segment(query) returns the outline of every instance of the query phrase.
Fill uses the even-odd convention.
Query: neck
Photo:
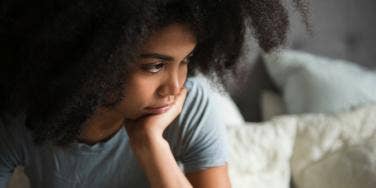
[[[88,119],[84,124],[78,139],[81,142],[91,145],[96,143],[105,141],[112,137],[117,131],[123,127],[123,118],[120,114],[116,113],[106,110],[107,111],[103,110],[100,109],[95,112],[93,116]]]

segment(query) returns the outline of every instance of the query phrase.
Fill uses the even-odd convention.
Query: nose
[[[179,77],[178,74],[174,73],[175,74],[169,74],[165,80],[162,84],[159,89],[158,94],[163,97],[174,96],[179,94],[181,90],[182,85],[181,81],[182,82]]]

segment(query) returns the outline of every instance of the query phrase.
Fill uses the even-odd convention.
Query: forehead
[[[179,51],[183,49],[189,49],[189,48],[193,49],[196,44],[196,38],[193,33],[187,25],[175,23],[162,28],[151,34],[142,47],[142,51],[159,52],[165,52],[174,53],[174,51]]]

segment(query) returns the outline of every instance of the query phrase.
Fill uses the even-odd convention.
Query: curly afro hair
[[[32,133],[35,143],[40,144],[48,142],[59,145],[65,145],[76,141],[85,120],[92,115],[98,106],[112,107],[121,100],[128,64],[136,57],[141,46],[154,31],[173,23],[182,23],[187,25],[196,36],[197,45],[190,60],[189,71],[190,75],[200,72],[207,75],[217,75],[221,82],[226,79],[223,75],[234,69],[243,47],[245,30],[249,28],[263,50],[268,52],[280,46],[285,42],[289,24],[287,11],[281,0],[142,0],[115,0],[111,1],[95,0],[41,0],[37,1],[5,0],[0,3],[0,98],[0,109],[2,113],[26,113],[25,125]],[[293,3],[306,19],[308,14],[307,3],[302,0],[294,0]]]

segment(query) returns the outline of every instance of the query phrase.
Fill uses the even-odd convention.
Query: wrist
[[[156,187],[191,187],[189,182],[186,178],[176,162],[168,142],[165,140],[161,134],[137,134],[137,136],[132,136],[129,141],[133,152],[143,170],[148,178],[149,182]]]
[[[167,141],[164,139],[162,135],[156,134],[138,134],[129,137],[129,142],[131,147],[136,154],[139,153],[145,153],[150,152],[157,147],[162,147],[166,145],[169,146]]]

